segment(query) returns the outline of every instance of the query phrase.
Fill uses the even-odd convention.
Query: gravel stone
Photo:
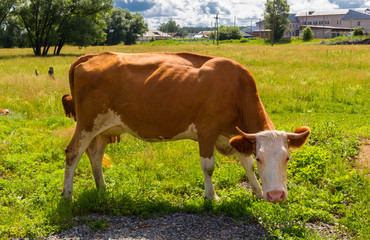
[[[268,232],[260,224],[252,222],[242,221],[229,217],[217,215],[201,215],[181,213],[175,213],[160,217],[142,218],[134,216],[120,216],[90,215],[85,218],[88,222],[93,222],[103,218],[108,223],[106,228],[95,232],[86,224],[82,224],[74,227],[68,230],[51,236],[46,239],[50,240],[67,239],[73,240],[96,239],[117,239],[124,240],[169,239],[205,239],[209,240],[216,239],[272,239]],[[80,221],[80,218],[75,218],[75,221]]]

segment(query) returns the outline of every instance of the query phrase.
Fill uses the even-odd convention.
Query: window
[[[357,23],[357,26],[361,26],[361,24],[359,20]]]

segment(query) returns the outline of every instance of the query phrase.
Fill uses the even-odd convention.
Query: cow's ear
[[[311,132],[309,127],[305,126],[301,127],[299,127],[293,132],[295,133],[287,133],[289,145],[289,148],[295,150],[293,149],[297,149],[303,146],[306,142]]]
[[[249,155],[253,154],[255,151],[255,141],[252,141],[240,135],[233,138],[229,141],[230,145],[239,152],[244,154]]]

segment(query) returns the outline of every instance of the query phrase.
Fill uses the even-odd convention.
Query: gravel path
[[[74,227],[66,231],[49,237],[48,240],[61,239],[126,239],[177,239],[262,239],[267,239],[271,238],[266,230],[262,226],[257,223],[239,221],[233,218],[217,215],[202,215],[179,213],[174,213],[162,217],[142,218],[131,216],[113,216],[91,215],[86,218],[85,223]],[[105,229],[101,227],[97,231],[91,230],[92,223],[97,222],[106,223]],[[75,221],[82,221],[76,218]]]

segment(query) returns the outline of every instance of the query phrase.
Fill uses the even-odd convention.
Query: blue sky
[[[259,20],[263,19],[263,15],[265,0],[115,0],[115,7],[126,8],[133,12],[137,12],[141,14],[149,25],[149,28],[156,28],[162,23],[166,22],[172,18],[181,26],[211,26],[214,22],[214,17],[217,12],[220,18],[221,25],[232,25],[236,19],[236,25],[250,25],[252,19],[252,24]],[[370,0],[288,0],[292,14],[300,11],[317,10],[360,8],[370,7]]]

